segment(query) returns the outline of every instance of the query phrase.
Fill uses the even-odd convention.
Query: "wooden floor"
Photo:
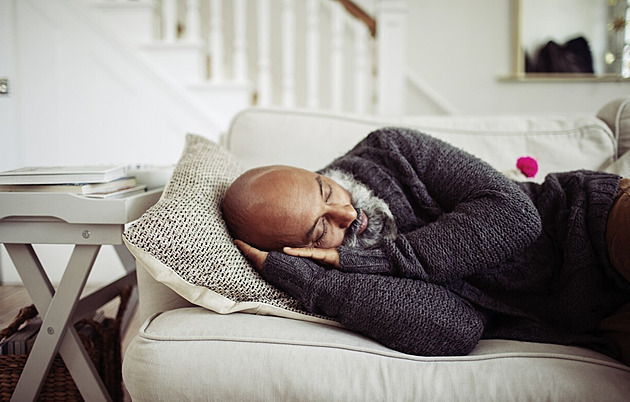
[[[20,308],[27,306],[31,304],[29,296],[23,286],[0,286],[0,328],[4,329],[9,323],[11,323],[18,312]]]
[[[23,286],[0,286],[0,329],[3,329],[12,322],[21,308],[28,306],[32,303],[27,291]],[[139,320],[136,312],[125,334],[123,334],[122,345],[123,355],[129,343],[138,331],[141,324]],[[118,307],[118,298],[116,298],[101,308],[107,317],[115,317]],[[96,288],[87,286],[84,293],[88,294]],[[125,400],[129,401],[130,399],[125,389]]]

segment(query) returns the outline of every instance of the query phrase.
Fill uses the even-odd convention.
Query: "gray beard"
[[[397,233],[396,225],[392,214],[388,206],[384,201],[373,194],[371,190],[348,173],[334,169],[329,169],[321,173],[331,178],[348,191],[351,195],[353,205],[357,212],[357,218],[347,230],[343,243],[344,246],[365,249],[373,247],[377,245],[384,239],[394,240]],[[368,224],[364,232],[357,236],[364,212],[368,218]]]

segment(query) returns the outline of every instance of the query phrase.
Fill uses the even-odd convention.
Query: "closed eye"
[[[325,218],[322,218],[321,222],[322,228],[322,232],[320,236],[313,242],[313,247],[320,247],[323,243],[327,233],[328,229],[328,225]],[[318,182],[320,186],[320,190],[323,198],[326,203],[328,203],[332,197],[333,189],[330,183],[325,183],[329,189],[326,194],[324,193],[323,180],[318,176]]]
[[[311,239],[321,220],[323,226],[321,235],[314,241],[310,240],[311,244],[315,245],[322,242],[325,235],[327,231],[326,223],[324,218],[318,218],[307,232],[306,239]],[[324,202],[328,202],[332,193],[332,188],[329,183],[325,183],[328,187],[328,194],[325,194],[324,187],[324,183],[320,175],[316,175],[315,179],[318,187],[321,198]]]
[[[315,247],[321,247],[322,244],[327,233],[328,227],[328,226],[325,219],[323,220],[322,221],[322,226],[323,228],[322,233],[320,236],[313,244]]]

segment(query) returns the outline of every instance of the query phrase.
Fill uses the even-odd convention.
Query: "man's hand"
[[[259,250],[240,240],[236,239],[235,238],[234,242],[244,255],[248,259],[252,262],[255,268],[260,272],[262,272],[264,263],[269,253],[264,251]]]
[[[336,248],[326,248],[302,247],[298,248],[284,247],[283,250],[286,254],[299,257],[309,258],[326,264],[334,267],[339,269],[339,254]]]
[[[339,269],[339,256],[338,251],[334,248],[325,249],[321,248],[305,247],[294,248],[290,247],[284,247],[283,250],[286,254],[298,257],[309,258],[326,264]],[[250,260],[254,266],[258,271],[262,272],[264,263],[269,253],[264,251],[259,250],[240,240],[236,239],[233,241],[249,261]]]

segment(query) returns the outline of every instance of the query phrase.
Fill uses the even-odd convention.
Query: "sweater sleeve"
[[[532,244],[541,232],[541,221],[537,210],[530,198],[512,181],[483,161],[438,139],[412,130],[397,128],[385,128],[372,133],[347,155],[334,162],[331,167],[348,171],[360,180],[364,180],[381,198],[387,199],[401,233],[393,240],[385,240],[380,248],[380,255],[387,259],[353,257],[351,250],[340,250],[340,259],[346,272],[378,272],[443,284],[474,274],[487,272]],[[422,214],[423,224],[415,224],[414,219]],[[408,201],[397,203],[397,197],[405,197]]]
[[[307,311],[333,318],[349,329],[362,334],[390,348],[409,354],[429,356],[446,355],[463,355],[469,353],[476,345],[483,331],[483,320],[469,304],[441,286],[420,281],[390,276],[346,273],[332,269],[328,270],[308,259],[289,256],[278,252],[271,252],[265,262],[262,273],[267,281],[290,294],[303,304]]]

